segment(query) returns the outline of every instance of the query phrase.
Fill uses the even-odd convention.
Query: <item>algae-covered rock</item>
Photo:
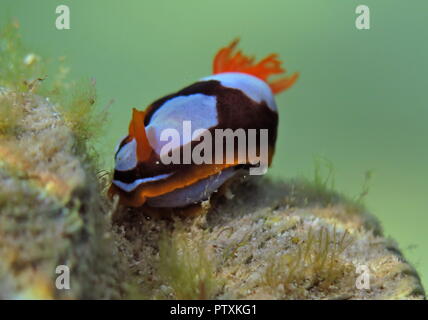
[[[22,93],[2,88],[0,95],[0,112],[4,120],[0,128],[0,298],[120,298],[122,290],[122,267],[109,230],[105,211],[102,206],[99,187],[94,168],[85,153],[77,154],[76,138],[62,117],[48,100],[35,95],[30,92]],[[56,280],[62,273],[56,274],[56,268],[61,265],[67,266],[70,271],[70,289],[57,290]]]
[[[404,259],[393,241],[383,237],[377,220],[364,211],[363,207],[332,192],[315,190],[313,185],[304,182],[276,183],[263,179],[256,182],[247,182],[236,187],[232,200],[219,200],[216,206],[204,216],[195,219],[168,221],[142,217],[139,212],[130,212],[119,229],[124,238],[121,246],[127,254],[133,272],[140,277],[144,297],[167,299],[369,299],[424,299],[424,291],[416,272]],[[362,276],[365,271],[368,275],[365,285]],[[328,204],[322,202],[328,198]]]

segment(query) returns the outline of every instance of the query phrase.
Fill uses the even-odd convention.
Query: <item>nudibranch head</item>
[[[272,54],[258,62],[246,56],[239,51],[235,52],[237,40],[219,51],[214,59],[213,74],[198,81],[176,92],[155,101],[144,111],[133,109],[128,135],[119,143],[115,157],[115,166],[112,184],[109,191],[110,195],[118,194],[123,205],[134,207],[145,206],[155,208],[185,208],[209,199],[211,195],[233,178],[261,167],[270,165],[274,151],[277,132],[278,116],[274,95],[290,87],[297,80],[298,74],[272,81],[270,77],[284,72],[276,55]]]

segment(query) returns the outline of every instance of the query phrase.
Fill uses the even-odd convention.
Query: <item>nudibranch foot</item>
[[[213,175],[212,175],[193,184],[188,187],[180,188],[166,194],[147,199],[147,205],[153,207],[164,208],[168,207],[175,208],[185,207],[189,205],[198,203],[209,199],[211,195],[215,192],[228,180],[235,176],[238,172],[234,168],[230,168]]]

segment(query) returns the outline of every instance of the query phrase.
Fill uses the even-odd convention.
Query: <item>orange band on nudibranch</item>
[[[148,160],[152,152],[152,148],[147,138],[144,122],[146,113],[144,111],[140,111],[134,108],[133,107],[133,112],[132,119],[129,126],[129,135],[130,139],[135,138],[137,143],[137,161],[142,162]]]
[[[203,179],[219,173],[225,169],[233,166],[236,164],[217,164],[193,166],[192,169],[184,173],[179,173],[166,180],[149,183],[140,187],[134,192],[133,192],[131,197],[127,196],[121,197],[121,203],[128,206],[135,207],[140,207],[145,203],[147,198],[151,198],[162,195],[175,190],[181,188],[191,185]],[[110,195],[112,195],[117,192],[121,193],[125,196],[125,193],[112,184],[109,191]]]
[[[110,197],[117,193],[124,195],[120,198],[121,204],[132,207],[140,207],[146,202],[147,198],[151,198],[163,195],[172,191],[189,186],[201,180],[217,174],[226,169],[234,166],[238,164],[237,158],[234,163],[216,164],[205,164],[193,166],[188,170],[184,172],[180,172],[167,179],[149,183],[140,187],[135,191],[130,194],[120,190],[119,188],[112,184],[109,191]],[[270,166],[274,152],[274,148],[269,148],[269,157],[268,162]]]
[[[230,45],[219,50],[214,59],[213,64],[213,74],[228,72],[239,72],[249,74],[255,76],[264,81],[269,85],[273,93],[276,94],[281,92],[289,88],[294,84],[298,77],[298,73],[294,73],[289,77],[285,77],[272,81],[268,81],[268,78],[273,75],[282,74],[287,71],[281,67],[282,62],[278,58],[277,54],[272,54],[256,63],[253,57],[249,57],[245,55],[240,51],[235,52],[236,47],[240,39],[235,39]]]

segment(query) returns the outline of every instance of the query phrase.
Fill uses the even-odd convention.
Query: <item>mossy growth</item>
[[[132,288],[131,299],[215,299],[222,290],[222,282],[217,276],[218,261],[210,246],[209,233],[199,232],[192,237],[192,230],[199,230],[198,223],[199,219],[191,220],[172,219],[174,221],[145,218],[140,215],[132,216],[115,228],[120,251],[129,259],[132,273],[140,285]],[[204,239],[206,234],[208,238]]]
[[[346,195],[336,189],[335,169],[333,163],[327,159],[322,157],[314,157],[314,169],[312,178],[303,177],[291,180],[293,188],[287,198],[287,201],[290,206],[299,206],[316,203],[322,207],[336,205],[339,203],[345,207],[346,211],[352,214],[357,214],[360,212],[366,211],[365,200],[369,192],[373,174],[373,170],[367,170],[364,174],[364,178],[360,192],[355,196]]]
[[[22,43],[20,35],[18,31],[19,27],[19,23],[16,21],[9,23],[0,29],[0,69],[2,72],[0,79],[0,86],[21,92],[31,90],[33,84],[42,79],[43,79],[47,72],[45,63],[41,59],[39,56],[25,49]]]
[[[97,153],[92,151],[94,141],[102,136],[108,113],[107,106],[102,108],[98,105],[95,84],[94,80],[71,81],[68,77],[69,69],[65,64],[65,58],[61,57],[56,60],[47,59],[29,50],[23,45],[19,31],[19,22],[12,22],[0,29],[0,69],[2,73],[0,77],[0,87],[20,95],[28,93],[48,97],[50,101],[61,114],[67,125],[75,135],[74,143],[80,154],[85,155],[89,152],[93,158]],[[11,100],[3,97],[0,103],[0,135],[14,134],[20,118],[19,108],[14,108]]]
[[[269,286],[273,291],[282,291],[285,299],[290,297],[302,299],[308,298],[308,289],[317,287],[331,294],[335,292],[339,295],[344,293],[344,288],[349,287],[353,284],[352,280],[356,276],[349,276],[355,273],[355,269],[352,263],[347,262],[342,258],[342,254],[351,243],[352,239],[346,231],[341,234],[337,232],[335,226],[331,231],[326,227],[322,227],[315,231],[310,227],[304,239],[294,237],[290,240],[296,245],[295,249],[278,257],[270,257],[262,279],[262,284]]]
[[[196,247],[192,239],[186,238],[185,233],[180,227],[174,230],[172,234],[164,233],[160,239],[158,269],[160,279],[166,289],[168,286],[171,294],[166,294],[164,298],[189,299],[210,299],[214,298],[219,290],[219,285],[214,277],[215,273],[215,265],[208,255],[205,241],[197,242]],[[164,290],[164,294],[168,292]]]
[[[0,92],[0,136],[9,136],[18,134],[20,120],[23,116],[23,109],[14,107],[14,104],[18,102],[10,96],[5,94],[5,89],[2,89],[2,92]]]

